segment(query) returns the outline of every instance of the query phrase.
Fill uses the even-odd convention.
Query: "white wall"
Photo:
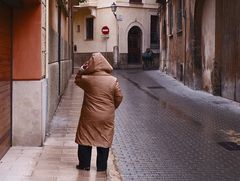
[[[74,37],[74,44],[77,45],[77,53],[101,52],[105,52],[106,48],[106,39],[102,38],[101,28],[105,25],[109,27],[110,31],[109,37],[107,40],[107,52],[113,52],[113,47],[117,45],[117,23],[115,18],[110,8],[113,1],[106,0],[96,1],[96,16],[94,20],[94,40],[85,40],[85,18],[90,16],[91,11],[86,7],[79,8],[75,8],[73,29]],[[143,33],[143,37],[142,52],[148,47],[150,47],[150,19],[151,15],[157,15],[158,4],[155,3],[155,0],[146,0],[142,3],[148,3],[143,5],[135,4],[129,4],[128,1],[122,1],[116,1],[116,3],[119,6],[117,10],[117,15],[122,17],[122,21],[118,21],[119,25],[119,33],[120,53],[127,53],[128,50],[127,43],[128,32],[133,25],[139,26]],[[80,32],[76,32],[77,25],[80,25]],[[94,2],[90,1],[89,3]]]

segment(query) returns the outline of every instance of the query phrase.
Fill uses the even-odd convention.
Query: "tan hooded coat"
[[[84,96],[80,118],[75,141],[78,144],[91,146],[104,147],[111,147],[113,139],[114,131],[114,127],[115,109],[118,107],[122,100],[122,96],[120,88],[117,79],[111,75],[113,68],[108,62],[102,55],[101,53],[94,53],[87,63],[85,63],[85,67],[78,73],[75,79],[75,83],[84,90]]]

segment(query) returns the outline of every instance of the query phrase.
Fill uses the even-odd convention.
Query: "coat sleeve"
[[[83,76],[80,72],[78,72],[75,78],[75,84],[81,88],[83,89],[84,85]]]
[[[120,87],[119,83],[118,82],[117,80],[114,88],[114,101],[115,109],[117,109],[122,101],[123,97]]]

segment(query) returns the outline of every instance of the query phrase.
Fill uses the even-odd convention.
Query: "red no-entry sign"
[[[103,26],[102,29],[102,34],[107,35],[109,34],[109,28],[107,26]]]

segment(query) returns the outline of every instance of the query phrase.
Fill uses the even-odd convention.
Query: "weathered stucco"
[[[183,10],[186,14],[182,18],[182,23],[183,27],[182,34],[178,34],[176,31],[177,27],[177,18],[176,13],[178,0],[173,0],[173,31],[172,35],[169,35],[169,29],[168,6],[164,5],[161,9],[160,28],[161,43],[160,46],[160,70],[165,71],[184,83],[194,89],[202,89],[215,95],[219,95],[233,100],[240,101],[240,46],[238,42],[240,41],[240,13],[239,9],[240,5],[240,1],[236,0],[231,1],[225,0],[213,0],[209,1],[205,0],[185,0],[185,6]],[[182,77],[182,64],[183,66],[183,80]],[[164,21],[166,21],[166,27],[164,27]]]
[[[47,104],[45,102],[47,94],[47,87],[46,80],[44,79],[40,81],[14,81],[13,84],[13,127],[12,144],[15,146],[42,146],[45,136],[45,123],[46,121],[45,112]]]
[[[239,45],[240,39],[240,13],[239,9],[240,5],[240,1],[236,0],[231,1],[221,0],[222,4],[219,5],[219,9],[221,12],[218,17],[222,19],[219,21],[218,30],[221,46],[220,58],[221,62],[221,90],[222,96],[240,102],[240,47],[240,43]]]
[[[215,20],[216,22],[215,15],[215,0],[210,0],[212,1],[205,1],[203,7],[201,27],[201,45],[202,69],[203,73],[202,77],[203,81],[202,80],[203,85],[203,89],[208,92],[212,93],[212,86],[211,73],[213,70],[213,64],[215,60]]]

